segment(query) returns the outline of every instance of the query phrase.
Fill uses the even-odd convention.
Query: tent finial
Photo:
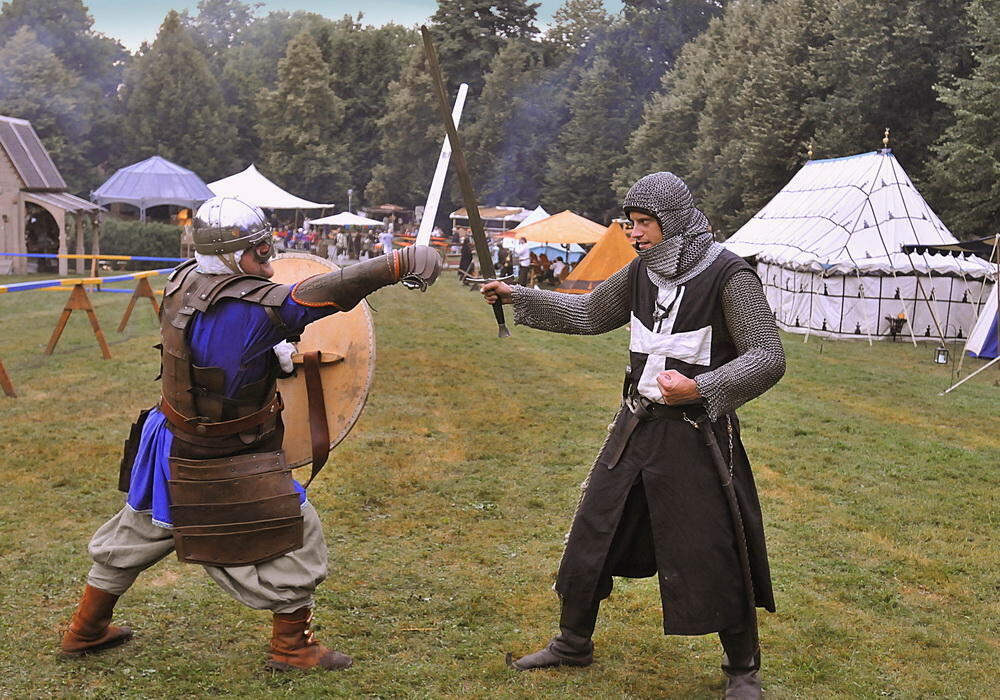
[[[889,138],[890,130],[887,126],[884,131],[884,135],[882,141],[884,148],[888,149],[889,142]]]
[[[807,150],[807,160],[812,160],[813,158],[813,143],[811,139],[810,141]]]

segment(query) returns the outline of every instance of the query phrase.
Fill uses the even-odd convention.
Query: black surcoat
[[[587,605],[610,594],[610,576],[658,577],[666,634],[704,634],[734,627],[745,617],[746,605],[733,525],[716,470],[695,426],[682,419],[678,411],[640,423],[617,445],[615,428],[595,462],[575,517],[558,574],[556,590],[565,599]],[[626,393],[653,395],[649,383],[658,371],[674,368],[689,377],[715,369],[738,355],[722,314],[721,292],[731,276],[748,265],[725,250],[700,274],[673,289],[663,291],[649,279],[644,261],[636,258],[629,268],[629,296],[633,329]],[[737,417],[733,413],[716,421],[713,427],[725,458],[730,461],[730,424],[734,481],[746,532],[757,605],[773,611],[774,605],[759,502],[748,460],[740,439]],[[618,429],[628,417],[628,408],[622,407],[614,422]],[[691,405],[690,418],[699,415],[698,405]]]

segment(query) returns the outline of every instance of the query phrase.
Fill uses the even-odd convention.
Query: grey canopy
[[[140,209],[140,218],[144,221],[146,209],[154,206],[170,204],[196,209],[199,204],[215,196],[198,175],[159,156],[153,156],[145,160],[120,169],[92,193],[92,200],[102,205],[116,202],[127,203]]]

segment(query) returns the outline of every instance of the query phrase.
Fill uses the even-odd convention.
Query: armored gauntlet
[[[306,306],[334,306],[345,311],[352,309],[366,296],[379,288],[402,281],[408,282],[423,289],[434,282],[439,274],[441,262],[440,255],[432,248],[425,246],[412,246],[331,272],[309,278],[295,286],[292,296],[295,301]]]

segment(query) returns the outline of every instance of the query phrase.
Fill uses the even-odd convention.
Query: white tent
[[[235,197],[261,208],[274,209],[315,209],[332,208],[334,204],[322,204],[300,198],[285,191],[264,176],[251,164],[248,168],[241,172],[208,184],[208,188],[216,195]]]
[[[537,222],[549,217],[550,215],[540,204],[526,216],[513,230],[516,231],[518,229]],[[515,237],[504,237],[501,241],[502,246],[509,249],[515,249],[519,244],[519,238]],[[544,242],[538,242],[539,245],[544,245]]]
[[[998,325],[1000,325],[1000,315],[998,315],[998,296],[1000,296],[1000,282],[984,293],[985,301],[978,320],[969,335],[964,351],[970,356],[982,358],[996,358],[1000,353],[1000,338],[998,338]]]
[[[341,212],[335,215],[316,219],[309,220],[310,226],[318,225],[341,226],[362,226],[366,227],[385,226],[383,222],[354,214],[350,212]]]
[[[901,252],[902,244],[939,244],[957,241],[924,200],[888,149],[875,152],[806,163],[784,188],[723,245],[744,257],[756,257],[757,269],[779,326],[786,331],[834,337],[876,338],[888,335],[896,319],[906,318],[902,332],[906,337],[936,339],[966,338],[974,324],[983,284],[992,272],[989,263],[977,257],[965,259]]]

